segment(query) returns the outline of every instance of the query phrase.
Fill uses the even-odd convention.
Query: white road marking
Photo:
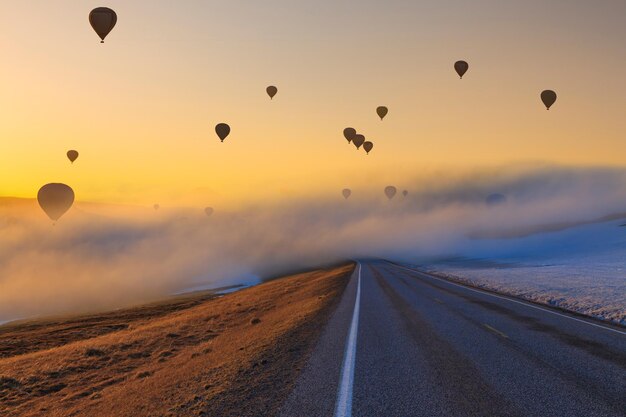
[[[443,282],[449,284],[482,294],[505,300],[532,308],[563,317],[606,330],[614,332],[626,336],[626,332],[597,324],[560,313],[531,304],[506,297],[501,296],[488,292],[455,283],[423,272],[415,269],[392,263],[394,266],[408,270]]]
[[[492,332],[497,334],[502,337],[508,339],[508,336],[504,333],[491,326],[487,324],[483,323],[483,326]]]
[[[351,324],[346,344],[341,373],[339,386],[334,416],[337,417],[351,417],[352,413],[352,401],[355,363],[360,304],[361,282],[361,271],[362,267],[360,263],[359,264],[356,298]]]

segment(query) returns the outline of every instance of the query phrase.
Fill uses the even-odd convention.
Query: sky
[[[378,256],[400,259],[462,254],[480,236],[514,235],[543,225],[591,220],[626,211],[626,78],[622,72],[626,57],[626,3],[622,0],[505,1],[501,0],[278,1],[60,0],[0,0],[0,195],[31,199],[0,199],[0,320],[127,305],[202,285],[230,284],[348,258]],[[73,188],[77,201],[54,226],[33,200],[42,184],[64,182]],[[117,11],[118,23],[103,45],[88,23],[89,11],[104,5]],[[352,126],[375,144],[369,156],[347,143],[341,132]],[[539,97],[545,88],[557,91],[557,103],[547,112]],[[387,202],[381,190],[390,183],[410,193]],[[214,133],[214,125],[226,121],[233,131],[223,144]],[[500,191],[507,200],[496,208],[485,204],[486,195]],[[469,72],[460,80],[452,67],[457,59],[469,62]],[[375,113],[380,104],[390,108],[384,122]],[[73,165],[65,157],[70,148],[81,154]],[[269,84],[279,88],[272,101],[264,91]],[[344,201],[340,190],[351,187],[353,196]],[[204,206],[216,208],[211,218],[204,215]]]
[[[626,3],[622,0],[595,2],[578,0],[526,1],[486,0],[292,1],[167,1],[1,0],[0,31],[0,196],[34,197],[42,184],[61,181],[73,187],[78,200],[143,205],[210,205],[229,208],[250,204],[339,194],[341,189],[394,184],[403,187],[444,172],[541,162],[570,166],[621,167],[626,166],[626,78],[622,72],[626,56]],[[87,21],[90,9],[102,5],[117,11],[118,24],[102,45]],[[375,144],[370,156],[354,149],[342,136],[343,128],[353,126]],[[554,89],[560,97],[548,112],[538,98],[543,89]],[[219,121],[231,124],[231,136],[221,144],[212,129]],[[461,81],[452,69],[454,61],[467,60],[471,69]],[[389,113],[382,123],[374,111],[379,104],[389,106]],[[81,155],[73,166],[64,155],[68,149],[77,149]],[[279,92],[272,102],[264,92],[267,85],[277,85]]]

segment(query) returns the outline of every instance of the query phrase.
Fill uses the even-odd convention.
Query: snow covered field
[[[468,239],[459,256],[419,265],[422,269],[482,287],[578,312],[620,324],[626,325],[626,219],[583,225],[555,232],[537,233],[526,237],[494,239]]]

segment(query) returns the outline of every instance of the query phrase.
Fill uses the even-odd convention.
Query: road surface
[[[532,304],[456,284],[387,261],[365,261],[359,263],[337,309],[325,329],[281,413],[281,417],[316,417],[505,416],[626,416],[626,331]]]

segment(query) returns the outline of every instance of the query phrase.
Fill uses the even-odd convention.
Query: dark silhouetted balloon
[[[266,89],[266,91],[270,98],[271,100],[276,95],[278,91],[277,87],[273,86],[268,86]]]
[[[97,34],[101,39],[101,43],[104,43],[104,40],[111,31],[115,26],[117,21],[117,16],[115,12],[111,9],[106,7],[99,7],[92,10],[89,15],[89,21],[92,27]]]
[[[40,188],[37,195],[38,203],[51,220],[56,221],[68,211],[73,204],[75,196],[72,188],[64,184],[58,183],[49,183]]]
[[[72,163],[78,158],[79,154],[76,150],[69,150],[66,155],[71,162]]]
[[[407,190],[403,190],[402,194],[405,198],[408,194],[408,191]]]
[[[160,206],[159,204],[154,204],[153,206],[154,210],[159,210]]]
[[[384,192],[388,199],[390,200],[396,195],[397,191],[396,187],[392,186],[387,186],[386,188],[385,186]]]
[[[467,62],[462,60],[460,61],[455,62],[454,67],[455,70],[461,79],[462,79],[463,75],[468,71],[469,66]]]
[[[384,106],[378,106],[376,110],[377,115],[380,117],[381,121],[382,121],[387,114],[388,112],[388,108]]]
[[[342,194],[345,199],[348,199],[351,195],[351,190],[347,188],[342,190]]]
[[[347,141],[350,143],[354,138],[357,134],[356,130],[354,128],[348,127],[343,130],[343,134]]]
[[[555,103],[557,98],[557,94],[554,91],[550,90],[543,90],[541,94],[541,99],[545,106],[546,106],[547,110],[549,110],[551,106]]]
[[[215,126],[215,130],[218,136],[222,142],[223,142],[225,138],[229,135],[230,131],[231,130],[229,125],[225,123],[220,123]]]
[[[214,210],[212,207],[206,207],[204,210],[206,215],[209,216],[211,216],[213,214]]]
[[[364,135],[358,134],[357,134],[353,137],[352,142],[356,147],[358,150],[362,146],[365,141],[365,139]]]
[[[493,193],[486,197],[485,201],[487,205],[492,206],[494,206],[502,204],[506,202],[506,196],[502,194],[498,193]]]
[[[373,149],[373,143],[369,141],[367,141],[363,143],[363,147],[367,154]]]

